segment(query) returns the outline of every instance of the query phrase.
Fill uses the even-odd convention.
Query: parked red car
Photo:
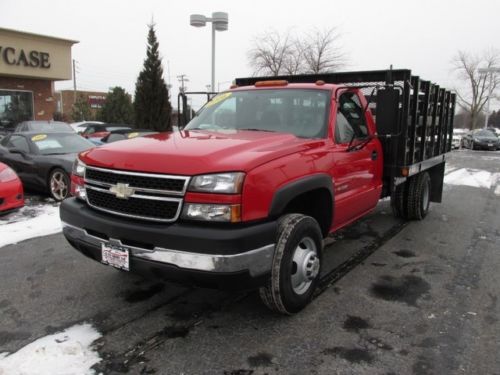
[[[24,206],[24,200],[23,187],[21,182],[19,178],[15,172],[11,168],[4,164],[0,162],[0,214],[2,214],[12,210],[20,208]]]

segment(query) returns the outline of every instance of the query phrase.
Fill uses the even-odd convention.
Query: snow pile
[[[27,239],[57,233],[62,230],[59,214],[59,206],[51,204],[41,204],[36,206],[26,206],[16,212],[0,218],[0,247],[10,244],[16,243]]]
[[[457,185],[462,185],[481,188],[485,188],[489,189],[496,184],[497,180],[500,180],[500,174],[496,173],[492,173],[484,170],[473,169],[467,168],[459,168],[461,169],[454,170],[444,176],[444,181],[446,184]]]
[[[71,327],[61,332],[41,338],[29,344],[13,354],[4,353],[0,353],[0,375],[70,375],[95,374],[91,367],[100,361],[98,354],[91,346],[93,342],[101,337],[101,334],[89,324],[85,323]]]

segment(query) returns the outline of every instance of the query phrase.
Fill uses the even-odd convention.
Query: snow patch
[[[60,232],[62,229],[59,214],[59,205],[49,204],[42,204],[35,206],[26,206],[16,212],[0,218],[0,247],[10,244],[13,244],[31,238],[48,235]]]
[[[4,353],[0,353],[0,375],[79,375],[86,374],[90,375],[96,373],[90,368],[101,360],[95,349],[90,345],[94,342],[102,336],[91,324],[85,323],[84,324],[76,325],[56,334],[43,337],[29,344],[13,354]]]
[[[473,169],[467,168],[462,168],[451,172],[445,175],[444,180],[445,184],[458,185],[462,185],[481,188],[485,188],[490,189],[496,182],[498,178],[498,174],[489,172],[484,170]]]

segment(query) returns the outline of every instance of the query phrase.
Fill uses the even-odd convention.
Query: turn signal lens
[[[241,205],[228,205],[208,204],[190,203],[186,203],[183,210],[182,216],[184,219],[205,221],[222,222],[241,222]]]
[[[267,81],[258,81],[255,83],[255,87],[259,87],[278,86],[286,86],[288,85],[288,81],[284,80],[271,80]]]

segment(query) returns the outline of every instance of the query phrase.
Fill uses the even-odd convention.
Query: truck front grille
[[[109,193],[93,189],[94,188],[87,188],[87,197],[89,205],[96,208],[121,215],[142,219],[160,221],[172,221],[177,217],[181,202],[177,201],[154,200],[139,198],[120,199]]]
[[[183,197],[190,177],[140,173],[91,167],[87,167],[84,178],[88,204],[95,209],[122,216],[145,220],[160,222],[173,222],[179,217],[182,207]],[[121,196],[115,192],[119,187],[127,189],[127,196]]]
[[[119,183],[128,183],[131,187],[144,189],[161,191],[163,193],[169,193],[177,195],[182,195],[185,191],[187,178],[183,176],[151,175],[140,173],[99,169],[90,167],[86,169],[85,179],[87,180],[112,185]]]

